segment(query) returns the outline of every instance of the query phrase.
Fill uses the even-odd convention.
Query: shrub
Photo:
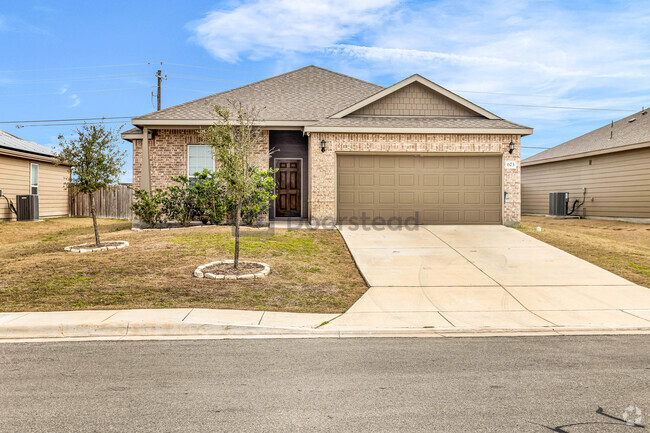
[[[247,224],[251,224],[261,215],[269,211],[270,201],[275,200],[276,196],[274,193],[275,183],[273,175],[277,170],[272,169],[262,170],[252,166],[252,176],[255,180],[255,184],[254,191],[250,198],[243,203],[242,210],[242,221]],[[233,205],[232,210],[236,209]]]
[[[190,180],[187,176],[179,175],[170,179],[180,184],[168,187],[162,194],[162,209],[168,220],[173,220],[178,222],[181,226],[185,227],[200,213],[196,201],[196,195],[193,191],[193,187]]]
[[[163,192],[160,188],[154,191],[140,190],[134,190],[135,201],[131,206],[131,211],[143,221],[150,226],[154,227],[158,224],[165,222],[161,208],[162,197]]]
[[[225,197],[225,192],[219,171],[212,171],[205,169],[203,172],[195,173],[195,178],[192,184],[191,194],[194,194],[199,217],[203,223],[209,222],[215,225],[220,224],[224,219],[228,209]]]

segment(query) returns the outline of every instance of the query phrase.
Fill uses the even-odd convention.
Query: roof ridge
[[[171,109],[181,107],[190,104],[196,103],[209,98],[225,93],[234,91],[258,84],[270,80],[275,79],[307,69],[314,68],[334,74],[366,84],[374,85],[380,88],[379,92],[383,87],[373,83],[367,82],[363,80],[333,71],[314,65],[308,65],[303,67],[256,81],[244,85],[208,95],[207,96],[192,100],[157,111],[150,112],[132,119],[137,119],[156,113],[161,113]]]

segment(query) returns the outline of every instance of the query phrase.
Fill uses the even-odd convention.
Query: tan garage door
[[[406,217],[418,224],[500,224],[502,211],[501,156],[446,156],[338,155],[338,218],[340,223],[353,223],[361,219],[378,224],[405,223]]]

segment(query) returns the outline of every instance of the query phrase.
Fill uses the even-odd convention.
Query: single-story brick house
[[[55,153],[46,147],[30,141],[25,140],[0,130],[0,189],[6,198],[16,203],[16,195],[38,194],[40,218],[68,216],[68,195],[66,184],[70,177],[70,167],[65,165],[56,165]],[[15,220],[16,216],[11,211],[7,202],[4,198],[0,198],[0,220]]]
[[[575,211],[574,215],[589,218],[618,218],[650,220],[650,114],[646,109],[611,123],[528,158],[522,161],[522,210],[523,214],[544,215],[549,214],[549,193],[556,192],[569,193],[569,211],[576,200],[583,204]]]
[[[214,123],[214,105],[227,105],[231,99],[262,109],[260,127],[265,133],[256,165],[277,168],[277,200],[272,205],[269,219],[300,218],[313,222],[338,221],[394,222],[410,218],[420,224],[516,224],[520,218],[520,137],[532,134],[532,129],[505,120],[418,75],[414,75],[387,88],[314,66],[307,67],[132,119],[133,128],[122,135],[133,144],[133,181],[136,188],[151,189],[171,185],[170,176],[190,173],[214,165],[210,149],[200,142],[198,130]],[[265,156],[270,148],[275,150],[270,159]]]

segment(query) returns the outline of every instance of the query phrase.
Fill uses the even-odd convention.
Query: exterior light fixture
[[[326,148],[325,145],[326,147],[326,141],[323,139],[320,144],[321,144],[321,152],[325,152]]]
[[[514,150],[515,146],[514,142],[512,140],[509,144],[509,153],[512,154]]]

